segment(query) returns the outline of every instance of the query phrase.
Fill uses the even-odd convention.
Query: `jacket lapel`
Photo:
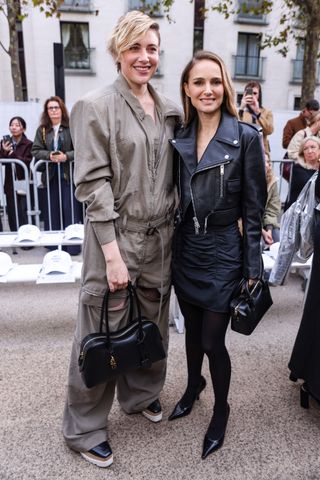
[[[190,174],[233,160],[233,158],[231,146],[237,149],[240,145],[239,140],[239,131],[237,119],[224,111],[221,117],[220,123],[216,133],[209,143],[199,163],[197,165],[197,144],[196,140],[197,126],[197,121],[195,120],[186,129],[182,131],[181,135],[171,141],[171,143],[178,152]]]
[[[190,175],[194,174],[197,164],[197,149],[196,140],[197,122],[195,119],[186,129],[181,132],[179,136],[169,141],[178,152]]]
[[[237,149],[240,145],[238,123],[236,118],[223,111],[220,123],[216,133],[209,143],[198,165],[196,170],[200,171],[232,160],[233,158],[231,146]]]

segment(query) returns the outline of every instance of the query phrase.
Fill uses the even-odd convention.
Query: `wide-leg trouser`
[[[78,318],[72,349],[66,401],[63,420],[63,434],[69,447],[77,451],[85,451],[89,450],[107,439],[107,420],[113,401],[116,388],[118,400],[123,410],[128,414],[140,412],[158,397],[163,387],[166,373],[166,360],[154,363],[150,369],[138,369],[107,383],[88,389],[84,384],[79,372],[78,361],[81,341],[87,334],[99,331],[100,314],[103,295],[102,291],[90,291],[89,281],[84,281],[80,292]],[[126,255],[130,269],[132,281],[136,283],[138,296],[141,306],[142,315],[157,324],[163,339],[165,351],[167,351],[170,290],[170,248],[172,232],[171,227],[164,227],[162,233],[164,240],[164,265],[161,265],[161,243],[159,238],[147,238],[142,234],[126,235]],[[128,294],[126,290],[120,290],[110,295],[108,309],[110,330],[115,331],[127,324],[128,316]],[[102,269],[100,256],[97,259],[97,252],[91,255],[91,250],[86,256],[87,246],[85,240],[84,251],[92,272]],[[159,319],[160,293],[158,294],[161,275],[164,276],[161,314]],[[141,269],[134,263],[131,253],[135,250],[141,254]],[[83,273],[84,280],[91,277],[91,273]],[[120,232],[119,237],[121,245],[125,244]],[[131,248],[129,242],[133,244]]]

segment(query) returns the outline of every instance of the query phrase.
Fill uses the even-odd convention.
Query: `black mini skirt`
[[[223,313],[229,312],[230,302],[237,290],[239,283],[243,276],[243,243],[237,222],[224,226],[210,226],[206,233],[195,234],[193,222],[189,220],[179,224],[174,234],[172,265],[172,277],[176,295],[188,303],[198,306],[207,310]]]

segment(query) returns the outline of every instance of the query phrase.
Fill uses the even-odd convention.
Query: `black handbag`
[[[110,332],[108,318],[108,306],[109,290],[105,293],[102,304],[99,332],[87,335],[81,342],[80,353],[78,361],[81,374],[85,385],[89,388],[101,383],[105,382],[131,370],[141,368],[148,368],[155,362],[165,358],[165,353],[160,332],[156,324],[142,317],[140,305],[135,288],[130,282],[127,287],[129,295],[129,324],[116,332]],[[137,317],[133,320],[134,308],[136,306]],[[106,332],[103,332],[103,325],[105,319]]]
[[[240,284],[240,291],[236,297],[232,300],[230,305],[231,313],[231,329],[239,333],[246,335],[250,335],[254,330],[262,318],[273,303],[268,283],[261,279],[250,289],[247,281],[243,280]]]

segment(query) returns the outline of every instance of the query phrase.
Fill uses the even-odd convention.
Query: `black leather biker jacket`
[[[261,222],[267,197],[267,188],[265,174],[265,164],[261,136],[256,127],[239,121],[228,113],[223,111],[218,129],[205,151],[199,163],[197,161],[197,147],[196,143],[197,119],[184,129],[179,129],[171,143],[175,149],[175,176],[180,199],[179,212],[180,220],[183,221],[188,207],[192,205],[195,234],[205,234],[209,225],[228,225],[241,218],[243,226],[244,256],[244,277],[249,278],[256,278],[261,275],[260,254]]]

